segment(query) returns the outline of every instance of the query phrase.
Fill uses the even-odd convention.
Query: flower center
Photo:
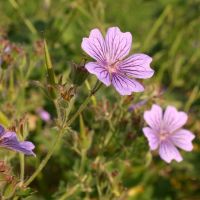
[[[161,129],[159,133],[159,137],[162,142],[163,140],[167,139],[167,138],[169,135],[170,134],[166,131]]]
[[[117,64],[118,64],[119,61],[117,61],[111,64],[108,64],[108,68],[107,66],[108,71],[110,74],[115,73],[117,72],[118,68]]]

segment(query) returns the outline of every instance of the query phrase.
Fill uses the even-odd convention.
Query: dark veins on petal
[[[136,85],[134,81],[125,77],[125,76],[118,74],[117,75],[113,75],[113,80],[116,84],[117,86],[119,82],[119,84],[120,84],[123,89],[124,87],[125,86],[121,83],[125,83],[126,86],[129,90],[131,88],[129,84],[126,82],[128,82],[134,85],[135,88],[136,86]]]

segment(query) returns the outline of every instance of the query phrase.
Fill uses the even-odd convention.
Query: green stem
[[[69,26],[73,20],[73,18],[77,15],[78,11],[78,6],[81,6],[83,0],[77,0],[75,6],[70,13],[62,28],[61,27],[61,31],[60,29],[57,34],[59,36],[54,38],[58,41],[60,38],[62,38],[63,34],[67,32],[66,31]],[[54,40],[53,42],[55,42]]]
[[[91,97],[91,96],[90,94],[80,106],[79,108],[76,112],[68,121],[65,126],[66,127],[70,126],[73,122],[85,108],[89,102]]]
[[[22,184],[24,180],[24,173],[25,167],[24,158],[24,154],[21,153],[19,154],[20,158],[20,180]]]
[[[66,127],[70,126],[72,123],[79,115],[85,108],[89,102],[92,96],[98,91],[102,84],[97,81],[94,87],[88,96],[85,100],[80,106],[78,110],[76,112],[70,119],[66,124]]]
[[[151,30],[149,32],[147,38],[146,36],[146,40],[145,40],[142,48],[143,50],[147,50],[149,47],[150,43],[151,43],[153,38],[159,29],[162,25],[167,16],[170,14],[171,10],[171,5],[167,5],[169,6],[166,6],[164,10],[161,14],[157,19],[153,25],[152,26]]]
[[[66,190],[66,192],[57,200],[66,200],[66,199],[74,194],[80,186],[79,185],[75,185],[75,186],[70,189],[71,190]]]
[[[31,175],[31,176],[24,184],[25,187],[27,187],[37,176],[43,169],[44,168],[51,157],[60,141],[63,135],[64,131],[65,130],[61,129],[55,141],[49,151],[46,156],[42,161],[35,172]]]
[[[86,80],[85,83],[86,86],[89,91],[91,91],[91,87],[88,80]],[[92,98],[92,102],[95,107],[97,103],[96,104],[96,100],[95,96],[90,97]]]
[[[79,173],[82,174],[84,171],[86,159],[87,157],[86,158],[87,154],[87,152],[84,148],[81,153],[81,160]]]
[[[54,100],[54,104],[56,109],[57,117],[58,120],[61,120],[61,113],[59,107],[59,106],[56,100]]]
[[[43,169],[46,165],[49,160],[53,154],[55,150],[61,139],[62,138],[65,131],[65,128],[71,125],[77,117],[85,108],[89,102],[92,95],[93,96],[101,86],[103,84],[101,84],[98,82],[97,82],[94,87],[90,94],[88,96],[85,100],[80,106],[78,110],[76,112],[70,119],[66,124],[60,131],[56,139],[46,156],[42,161],[35,172],[31,175],[31,176],[24,184],[25,187],[27,187],[37,176]]]
[[[9,1],[12,6],[17,12],[20,17],[24,23],[30,31],[32,33],[36,35],[37,33],[37,31],[34,26],[29,19],[28,20],[22,12],[21,12],[19,8],[20,8],[20,7],[15,0],[9,0]]]

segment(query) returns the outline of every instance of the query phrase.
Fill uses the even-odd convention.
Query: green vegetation
[[[0,153],[0,161],[6,163],[8,170],[8,178],[13,178],[5,181],[5,173],[0,171],[0,194],[4,195],[5,199],[49,200],[53,199],[64,200],[127,200],[200,200],[200,144],[199,140],[200,132],[200,0],[70,0],[5,0],[0,2],[0,59],[1,63],[0,76],[0,124],[13,129],[22,136],[35,144],[36,157],[25,157],[1,148]],[[145,92],[122,97],[111,87],[102,86],[100,90],[89,100],[91,88],[95,87],[96,77],[92,75],[85,76],[79,71],[74,70],[74,66],[83,66],[85,61],[91,59],[81,50],[81,42],[83,37],[88,37],[90,30],[97,27],[104,33],[110,26],[118,26],[123,32],[130,31],[133,36],[133,45],[131,53],[142,52],[151,56],[153,60],[151,66],[156,71],[152,78],[144,81]],[[143,119],[143,112],[151,107],[154,102],[164,107],[171,104],[188,113],[189,117],[186,127],[196,135],[193,152],[181,152],[184,159],[181,163],[174,162],[167,164],[161,159],[156,152],[149,152],[148,143],[142,132],[145,123]],[[58,135],[62,135],[51,158],[38,176],[29,185],[29,179],[51,148]],[[71,121],[69,120],[86,98],[88,104],[84,111]],[[44,109],[50,113],[52,119],[46,123],[39,117],[39,109]],[[128,109],[131,105],[145,99],[148,100],[146,104],[130,113]],[[6,42],[13,47],[9,56],[5,56],[4,49]],[[73,85],[75,79],[85,78],[77,85]],[[44,51],[44,38],[47,43]]]

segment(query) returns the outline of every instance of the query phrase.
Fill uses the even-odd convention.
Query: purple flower
[[[38,114],[42,120],[46,122],[50,121],[51,117],[49,113],[45,110],[41,108],[40,107],[37,111]]]
[[[191,151],[193,148],[192,141],[195,137],[194,134],[187,130],[181,127],[186,123],[188,117],[186,113],[182,112],[178,112],[175,107],[171,106],[167,107],[164,115],[161,107],[157,105],[153,105],[150,111],[145,111],[144,116],[145,121],[150,127],[143,128],[144,135],[147,137],[149,144],[151,150],[155,150],[159,147],[159,154],[162,159],[168,163],[170,163],[173,159],[178,162],[182,161],[182,157],[178,151],[177,147],[186,151]]]
[[[99,29],[93,29],[90,33],[89,38],[84,38],[81,45],[83,50],[89,55],[97,61],[95,62],[90,62],[85,65],[86,69],[91,73],[97,76],[97,78],[107,86],[112,84],[118,92],[122,95],[131,95],[132,92],[143,92],[144,88],[135,78],[144,79],[149,78],[153,76],[154,71],[150,68],[150,64],[153,59],[147,55],[143,54],[134,54],[126,58],[130,51],[132,43],[132,36],[130,32],[122,33],[118,27],[112,27],[108,29],[105,39],[104,39]]]
[[[130,112],[139,108],[146,104],[147,100],[142,100],[136,103],[131,105],[128,109],[129,113]]]
[[[17,152],[21,152],[27,155],[31,155],[35,156],[34,152],[32,151],[35,147],[32,143],[27,141],[21,142],[18,141],[17,137],[15,132],[11,131],[6,131],[0,124],[0,147],[6,148]]]

